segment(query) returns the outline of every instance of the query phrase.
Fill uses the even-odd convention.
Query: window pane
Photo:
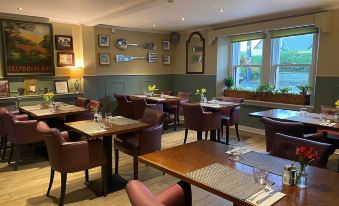
[[[232,44],[233,48],[233,55],[237,58],[233,58],[233,65],[262,65],[262,55],[263,41],[261,40],[251,40],[247,41],[237,42]]]
[[[295,86],[305,85],[309,85],[309,67],[307,66],[279,66],[276,71],[277,71],[276,76],[277,88],[289,88],[291,93],[299,93],[299,89]]]
[[[260,84],[260,77],[261,67],[236,67],[236,87],[239,88],[249,90],[255,90]]]
[[[285,37],[279,38],[280,43],[279,44],[279,59],[278,64],[311,64],[312,62],[312,58],[313,38],[313,34],[307,34],[305,35],[301,35]]]

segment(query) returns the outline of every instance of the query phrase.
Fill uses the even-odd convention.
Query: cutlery
[[[274,190],[269,193],[267,194],[269,195],[267,195],[259,200],[258,200],[254,203],[259,204],[260,204],[266,200],[271,197],[279,191],[276,190]]]
[[[130,46],[143,48],[145,49],[155,51],[156,47],[155,43],[150,43],[138,44],[134,44],[128,43],[126,39],[117,39],[115,44],[117,48],[122,49],[127,49],[129,45]]]
[[[146,57],[136,57],[124,55],[119,54],[115,56],[115,60],[117,63],[124,62],[129,62],[135,60],[146,60],[150,63],[155,63],[157,60],[157,53],[155,53],[149,52]]]
[[[248,199],[249,201],[253,201],[259,196],[264,193],[266,193],[270,191],[270,188],[266,188],[266,186],[263,190],[256,195]]]

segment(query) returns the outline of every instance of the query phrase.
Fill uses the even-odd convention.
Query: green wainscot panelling
[[[315,97],[314,106],[314,111],[319,112],[320,110],[320,105],[323,105],[334,106],[335,101],[339,99],[339,77],[333,76],[318,76],[316,79]]]

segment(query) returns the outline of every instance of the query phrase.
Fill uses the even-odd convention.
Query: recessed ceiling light
[[[24,9],[21,7],[19,7],[16,9],[22,11]]]
[[[152,27],[156,27],[156,24],[153,24]]]
[[[219,9],[219,12],[224,12],[224,9]]]
[[[181,21],[185,21],[185,18],[183,17],[182,16]]]

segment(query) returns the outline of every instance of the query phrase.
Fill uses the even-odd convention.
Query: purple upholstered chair
[[[162,112],[163,110],[163,105],[161,104],[148,104],[144,98],[131,98],[132,102],[133,114],[134,119],[138,119],[137,120],[142,118],[144,113],[145,109],[148,108]]]
[[[86,108],[88,102],[87,98],[81,97],[77,97],[75,102],[75,106]]]
[[[118,106],[118,111],[119,115],[129,118],[133,118],[133,108],[132,101],[129,101],[125,95],[114,94],[115,99],[116,98]]]

